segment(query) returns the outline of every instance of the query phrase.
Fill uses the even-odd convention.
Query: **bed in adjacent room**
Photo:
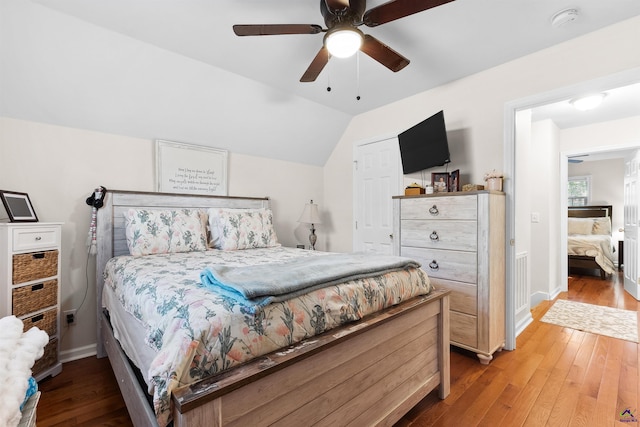
[[[568,262],[569,270],[576,269],[598,271],[603,281],[607,274],[613,274],[615,270],[613,251],[615,251],[612,239],[611,220],[612,208],[611,204],[602,206],[581,206],[568,208]]]
[[[330,254],[283,247],[277,243],[268,199],[198,196],[110,191],[98,216],[97,296],[98,300],[98,353],[109,357],[135,425],[210,425],[267,425],[276,422],[293,425],[361,425],[392,424],[436,387],[442,399],[449,393],[448,293],[433,290],[425,273],[410,260],[393,257]]]

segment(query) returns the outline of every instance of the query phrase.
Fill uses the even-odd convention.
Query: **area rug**
[[[564,300],[557,300],[540,321],[587,332],[607,336],[615,338],[634,342],[638,342],[637,312],[626,310]]]

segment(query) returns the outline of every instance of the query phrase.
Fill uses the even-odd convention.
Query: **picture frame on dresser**
[[[10,222],[38,222],[38,219],[29,197],[27,193],[11,191],[0,190],[0,198]]]
[[[443,193],[448,192],[449,184],[449,173],[445,172],[432,172],[431,177],[432,184],[435,193]]]
[[[460,191],[460,170],[458,169],[450,173],[448,182],[449,186],[449,192],[455,192]]]

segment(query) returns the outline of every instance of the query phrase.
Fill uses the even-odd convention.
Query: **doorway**
[[[526,210],[516,219],[516,207],[517,201],[516,186],[518,181],[527,178],[517,176],[516,157],[516,144],[518,132],[516,116],[518,112],[529,110],[545,105],[571,99],[579,94],[604,91],[640,82],[640,69],[635,69],[613,75],[521,99],[506,104],[504,112],[504,159],[506,176],[514,178],[505,180],[504,189],[507,196],[507,249],[506,254],[507,278],[506,349],[515,349],[516,337],[529,323],[523,322],[518,323],[516,317],[516,301],[529,299],[531,295],[519,295],[516,284],[516,254],[523,244],[528,247],[528,242],[522,242],[522,224],[531,223],[530,212]],[[567,216],[566,185],[568,153],[556,155],[558,165],[556,175],[560,184],[551,189],[557,194],[551,196],[556,206],[558,235],[566,235],[566,220]],[[567,264],[566,256],[558,256],[558,264],[549,274],[549,280],[558,284],[560,289],[566,290]],[[566,253],[566,241],[554,247],[556,254]],[[516,221],[519,225],[519,230],[516,230]]]

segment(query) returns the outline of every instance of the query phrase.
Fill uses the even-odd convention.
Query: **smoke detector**
[[[579,15],[578,10],[573,8],[560,11],[553,15],[551,19],[551,23],[554,28],[562,27],[577,20]]]

